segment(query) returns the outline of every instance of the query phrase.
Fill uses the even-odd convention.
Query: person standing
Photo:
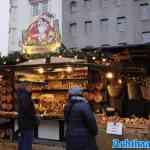
[[[18,125],[20,133],[21,134],[18,140],[18,150],[32,150],[32,146],[33,134],[34,128],[37,127],[38,123],[38,119],[36,117],[36,113],[34,105],[31,98],[31,86],[27,86],[26,84],[21,83],[21,84],[17,90],[16,97],[17,95],[17,102],[18,120]]]
[[[66,150],[97,150],[95,137],[97,134],[97,126],[95,118],[91,109],[86,99],[82,96],[82,92],[80,88],[78,87],[74,87],[68,91],[68,96],[69,96],[67,104],[65,106],[64,111],[64,115],[65,123],[67,127],[66,132]]]

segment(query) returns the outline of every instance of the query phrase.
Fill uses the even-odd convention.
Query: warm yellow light
[[[74,58],[75,59],[79,58],[75,55]]]
[[[106,62],[106,58],[104,58],[103,57],[102,62]]]
[[[91,58],[94,60],[96,60],[96,57],[94,56]]]
[[[112,72],[109,72],[106,74],[106,78],[111,79],[114,77],[114,76]]]
[[[21,60],[18,58],[17,57],[16,62],[19,62]]]
[[[122,80],[120,79],[118,79],[118,83],[121,84],[122,84]]]
[[[43,68],[39,68],[38,71],[41,75],[42,74],[44,73],[44,69]]]
[[[72,67],[67,67],[66,70],[69,74],[70,73],[72,72]]]
[[[62,58],[62,55],[59,55],[59,58]]]

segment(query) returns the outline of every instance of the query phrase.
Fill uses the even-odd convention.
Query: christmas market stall
[[[100,92],[95,92],[95,105],[98,105],[92,108],[96,114],[97,122],[99,128],[99,134],[97,137],[97,142],[100,149],[112,149],[112,140],[115,139],[122,140],[126,139],[133,140],[137,139],[140,140],[150,140],[150,99],[149,95],[150,91],[150,86],[149,82],[150,76],[149,72],[150,60],[150,45],[129,45],[131,46],[109,47],[104,47],[92,49],[86,49],[82,51],[90,56],[89,62],[99,65],[105,65],[105,70],[103,73],[97,66],[96,69],[90,68],[89,74],[89,84],[96,88]],[[96,93],[99,93],[99,97],[98,97]]]
[[[63,109],[67,99],[67,93],[70,88],[75,86],[79,86],[83,89],[87,88],[88,80],[88,68],[85,64],[84,60],[68,58],[60,57],[51,57],[49,61],[50,62],[44,61],[47,59],[40,59],[30,60],[26,62],[19,64],[15,67],[15,76],[16,84],[20,83],[24,83],[31,84],[32,86],[32,99],[34,102],[36,109],[38,117],[39,115],[40,120],[40,124],[38,128],[35,132],[36,137],[41,139],[62,140],[64,136],[63,112]]]

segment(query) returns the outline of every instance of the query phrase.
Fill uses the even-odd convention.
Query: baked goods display
[[[13,92],[12,81],[9,79],[5,80],[7,79],[2,79],[0,82],[0,110],[3,111],[12,111],[13,109]]]
[[[73,69],[71,73],[68,73],[65,69],[59,68],[55,69],[54,72],[51,72],[51,75],[48,75],[48,80],[55,80],[59,79],[57,80],[62,79],[87,79],[88,74],[88,70],[85,66],[85,68],[75,68],[77,69],[71,68]]]
[[[42,95],[37,95],[39,96],[35,95],[33,96],[36,101],[35,104],[36,109],[38,114],[42,115],[43,116],[50,116],[52,114],[63,114],[63,107],[65,103],[66,99],[66,95],[64,94],[40,94]]]
[[[0,112],[0,117],[5,118],[14,118],[19,114],[17,112],[9,111],[11,112],[1,111]]]
[[[77,85],[81,87],[82,88],[86,88],[88,83],[87,76],[87,72],[88,74],[87,70],[82,69],[82,70],[80,69],[78,70],[74,70],[72,71],[74,72],[70,73],[64,71],[60,72],[55,72],[51,73],[54,75],[48,76],[48,89],[68,89],[73,87]]]
[[[69,89],[77,85],[81,87],[82,88],[86,88],[88,83],[87,79],[86,81],[82,80],[77,80],[79,81],[75,80],[70,81],[64,80],[61,81],[61,80],[57,81],[49,81],[48,84],[48,89]]]
[[[41,83],[36,83],[32,82],[32,98],[35,104],[36,109],[38,114],[39,114],[42,116],[50,116],[53,114],[57,115],[59,114],[63,114],[63,112],[64,108],[63,108],[67,98],[67,93],[69,89],[75,86],[79,86],[84,89],[87,87],[88,82],[87,78],[88,72],[87,68],[82,68],[73,69],[73,71],[74,72],[70,73],[61,68],[57,68],[47,76],[47,80],[45,82]]]
[[[134,116],[130,118],[122,118],[118,116],[113,116],[109,117],[104,115],[96,115],[97,123],[99,125],[106,125],[108,121],[109,122],[119,122],[123,123],[124,127],[129,128],[137,128],[141,129],[139,128],[143,129],[146,128],[150,128],[150,116],[149,119],[141,118],[136,117]]]

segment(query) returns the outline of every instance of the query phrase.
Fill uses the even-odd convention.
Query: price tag
[[[123,133],[123,124],[118,122],[119,123],[112,122],[108,122],[107,125],[106,133],[109,134],[118,135],[122,135]]]

